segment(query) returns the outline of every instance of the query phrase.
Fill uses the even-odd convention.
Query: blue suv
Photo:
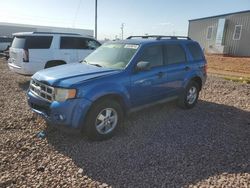
[[[28,103],[33,111],[43,116],[49,124],[57,127],[61,129],[72,130],[78,130],[85,133],[90,139],[101,140],[111,137],[117,129],[126,114],[152,105],[176,99],[181,107],[189,109],[193,107],[197,102],[200,91],[206,80],[206,61],[202,50],[199,44],[187,37],[151,36],[131,36],[125,40],[105,43],[81,62],[47,69],[38,72],[32,76],[29,89],[27,93],[28,97]]]

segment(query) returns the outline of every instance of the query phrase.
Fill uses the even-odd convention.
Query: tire
[[[199,96],[200,88],[198,83],[194,81],[190,81],[186,88],[185,89],[183,93],[179,98],[179,99],[178,103],[180,107],[185,109],[189,109],[193,108],[196,104],[198,100]]]
[[[65,62],[61,61],[49,61],[51,62],[47,62],[45,66],[45,70],[47,68],[49,68],[61,65],[66,64]]]
[[[87,137],[91,140],[103,140],[111,138],[114,134],[118,128],[123,119],[123,111],[120,105],[120,104],[115,101],[111,100],[107,100],[103,100],[98,102],[92,107],[88,113],[85,126],[84,131],[85,132]]]

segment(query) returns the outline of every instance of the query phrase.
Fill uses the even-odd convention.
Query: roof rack
[[[32,33],[35,34],[56,34],[69,35],[79,35],[81,34],[75,33],[70,33],[56,32],[39,32],[35,31],[35,32]]]
[[[171,39],[173,40],[182,39],[191,40],[191,38],[186,36],[170,36],[156,35],[147,35],[143,36],[130,36],[126,39],[138,38],[147,39],[151,38],[155,38],[157,40],[161,40],[163,38]]]

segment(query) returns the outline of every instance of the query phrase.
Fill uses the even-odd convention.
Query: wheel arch
[[[192,81],[196,82],[199,86],[199,92],[201,90],[202,86],[202,79],[198,76],[194,76],[196,77],[192,77],[190,81]]]
[[[49,68],[49,65],[52,64],[57,65],[55,64],[60,65],[67,64],[67,62],[63,60],[49,60],[51,61],[47,61],[44,68]]]
[[[94,105],[103,100],[113,100],[117,102],[121,107],[123,111],[124,115],[125,113],[126,115],[127,109],[126,105],[127,106],[122,96],[116,93],[111,93],[107,94],[97,97],[93,103],[92,104],[90,108]]]

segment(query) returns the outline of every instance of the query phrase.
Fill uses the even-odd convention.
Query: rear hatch
[[[24,55],[25,55],[25,51],[24,48],[25,50],[26,37],[24,36],[15,36],[11,46],[9,50],[9,55],[10,57],[9,62],[15,65],[20,66],[23,61]]]

